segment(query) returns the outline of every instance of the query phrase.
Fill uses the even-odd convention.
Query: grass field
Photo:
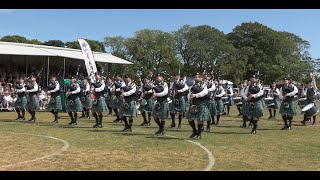
[[[108,170],[128,170],[132,171],[157,170],[203,170],[207,168],[209,161],[207,153],[198,146],[187,141],[191,133],[191,128],[188,124],[186,119],[183,120],[182,129],[166,129],[166,134],[177,138],[167,136],[159,137],[153,135],[157,128],[153,120],[151,127],[141,127],[142,118],[140,114],[135,120],[132,133],[120,133],[124,125],[112,122],[116,117],[104,115],[103,129],[93,129],[94,122],[93,117],[89,119],[78,119],[78,126],[73,128],[68,126],[69,118],[64,112],[60,114],[61,118],[58,124],[50,124],[53,118],[51,113],[45,112],[37,112],[37,122],[33,124],[22,121],[16,121],[16,112],[0,112],[0,170]],[[236,116],[238,112],[233,105],[229,116],[222,116],[219,127],[213,126],[210,133],[204,132],[201,140],[191,140],[199,142],[211,152],[214,157],[215,164],[210,170],[214,171],[233,170],[320,170],[320,124],[318,119],[316,126],[309,123],[305,126],[300,123],[302,119],[301,111],[298,107],[298,116],[294,117],[292,130],[281,130],[283,123],[278,113],[276,119],[268,120],[269,112],[265,111],[265,116],[260,120],[257,135],[250,135],[250,128],[239,128],[242,119]],[[44,136],[62,139],[70,144],[66,151],[59,152],[66,145],[61,141]],[[166,127],[170,126],[171,120],[167,120]],[[25,118],[30,118],[28,113]]]

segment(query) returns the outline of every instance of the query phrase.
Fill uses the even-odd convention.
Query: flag
[[[97,68],[96,65],[95,60],[90,47],[88,43],[83,39],[78,39],[79,45],[80,43],[81,48],[85,63],[88,76],[89,77],[91,82],[94,82],[95,78],[95,73],[97,72]]]

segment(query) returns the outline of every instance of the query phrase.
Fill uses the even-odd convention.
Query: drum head
[[[314,106],[314,103],[311,103],[307,105],[302,109],[302,111],[306,111],[310,109]]]
[[[265,98],[265,100],[273,100],[273,98],[271,97],[269,98]]]

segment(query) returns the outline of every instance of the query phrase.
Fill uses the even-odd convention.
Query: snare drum
[[[227,97],[223,97],[221,98],[223,103],[224,104],[228,104],[229,102],[229,98]]]
[[[313,104],[315,103],[311,103],[307,105],[302,109],[302,111],[307,117],[311,117],[316,115],[319,111],[318,108]]]
[[[274,100],[271,96],[270,98],[265,98],[264,101],[265,99],[265,103],[267,107],[274,106],[275,105]]]
[[[241,97],[236,97],[233,99],[235,104],[238,105],[242,105]]]
[[[305,107],[306,101],[307,98],[300,98],[298,101],[298,106],[302,109]]]

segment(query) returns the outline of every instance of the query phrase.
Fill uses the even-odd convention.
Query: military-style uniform
[[[257,83],[253,83],[255,84],[250,84],[248,88],[247,87],[243,95],[243,98],[247,101],[248,111],[247,113],[248,117],[253,124],[253,128],[252,129],[251,134],[256,134],[256,130],[258,126],[257,124],[259,119],[259,118],[263,116],[263,108],[261,99],[263,96],[263,91],[261,85]],[[249,95],[252,95],[252,98],[248,99]]]
[[[111,101],[110,105],[114,110],[115,114],[116,112],[117,118],[117,119],[113,121],[115,122],[119,122],[121,120],[119,111],[121,107],[122,103],[120,98],[121,92],[122,94],[121,90],[122,89],[120,88],[125,86],[125,83],[122,81],[115,81],[113,84],[112,90]]]
[[[207,108],[209,109],[211,120],[212,118],[212,124],[215,124],[214,119],[214,118],[217,114],[216,106],[216,102],[214,98],[214,95],[216,88],[215,84],[209,81],[206,82],[208,90],[207,99]],[[209,132],[210,130],[210,128],[211,122],[210,117],[207,125],[207,130],[205,130]]]
[[[83,107],[87,109],[91,109],[92,107],[92,101],[90,89],[90,85],[89,82],[86,82],[86,84],[82,83],[80,84],[81,92],[80,90],[81,94],[81,102]]]
[[[68,91],[72,93],[68,96],[67,107],[68,113],[71,118],[71,122],[67,124],[74,126],[72,125],[77,125],[77,112],[81,112],[83,108],[82,105],[80,98],[80,89],[81,89],[79,84],[77,83],[73,83],[67,88],[69,89]]]
[[[111,102],[112,92],[111,93],[112,89],[113,83],[108,84],[108,83],[105,82],[105,88],[104,92],[106,104],[107,104],[107,109],[108,107],[109,113],[107,113],[111,115],[112,113],[112,109],[111,105],[112,101]]]
[[[156,94],[156,98],[155,105],[153,110],[153,114],[155,121],[158,125],[159,126],[159,130],[154,134],[159,135],[164,135],[164,133],[165,119],[169,117],[169,112],[168,95],[168,87],[167,83],[163,82],[162,83],[161,85],[157,84],[153,89],[155,94]]]
[[[317,107],[317,103],[315,101],[316,89],[317,91],[316,83],[313,78],[312,83],[312,87],[309,88],[309,87],[304,90],[303,92],[303,96],[307,97],[306,98],[305,106],[309,104],[315,104],[313,105]],[[304,120],[302,122],[303,125],[305,125],[305,122],[309,120],[312,117],[310,117],[305,114],[304,115]],[[318,113],[317,111],[315,115],[313,115],[313,126],[316,122],[316,114]]]
[[[294,96],[297,94],[298,90],[296,86],[292,84],[288,84],[290,85],[284,85],[284,86],[280,88],[280,93],[279,98],[282,99],[282,102],[280,106],[280,114],[281,114],[285,124],[283,128],[282,129],[284,130],[291,129],[291,124],[293,117],[297,115],[296,108],[296,104],[294,100]],[[289,125],[287,124],[287,120],[289,120]],[[288,96],[284,96],[287,94],[288,94]]]
[[[225,112],[224,109],[224,105],[222,101],[222,98],[225,94],[224,88],[220,85],[217,85],[215,90],[214,93],[214,98],[216,106],[216,110],[217,120],[216,125],[219,125],[220,115]],[[214,124],[214,119],[213,122]]]
[[[280,93],[279,89],[275,87],[273,89],[272,86],[268,94],[269,97],[273,98],[272,101],[273,104],[274,102],[274,105],[268,106],[270,115],[268,119],[275,118],[276,110],[277,109],[279,109],[280,103],[279,99],[279,95],[275,95],[277,94],[281,94]],[[273,117],[272,114],[271,109],[275,110],[274,111]]]
[[[137,111],[136,92],[136,87],[135,83],[131,82],[122,87],[121,88],[123,92],[123,97],[120,98],[121,102],[121,107],[119,113],[123,120],[125,124],[125,128],[121,131],[125,131],[132,132],[133,117],[136,117],[137,115]],[[126,117],[129,117],[129,124],[128,122]]]
[[[17,120],[21,120],[19,119],[25,120],[25,110],[27,102],[27,100],[25,92],[26,88],[25,90],[25,85],[24,83],[20,84],[21,83],[15,85],[15,86],[17,94],[17,99],[15,103],[15,107],[17,114],[18,112],[18,116]],[[21,116],[20,111],[20,109],[22,114]]]
[[[242,111],[243,124],[239,127],[246,127],[246,123],[249,119],[248,120],[249,112],[249,103],[243,96],[246,91],[249,91],[247,90],[250,86],[251,85],[246,85],[245,87],[240,90],[241,97],[242,99],[241,98],[242,102],[242,106],[241,113]]]
[[[142,126],[146,124],[146,125],[150,126],[151,122],[151,116],[154,106],[154,101],[152,97],[153,93],[153,89],[154,85],[150,82],[149,84],[143,84],[140,88],[140,92],[142,92],[142,98],[140,101],[140,106],[139,108],[143,117],[144,120],[142,124],[141,124]],[[146,111],[148,115],[148,119],[147,121],[146,115]]]
[[[37,96],[38,90],[38,86],[37,82],[30,82],[25,85],[28,93],[27,96],[27,103],[26,108],[31,115],[31,119],[28,121],[33,122],[35,122],[36,118],[35,115],[35,111],[40,109],[39,106],[39,102]]]
[[[105,87],[105,83],[100,81],[95,81],[97,82],[92,83],[92,85],[94,88],[94,99],[92,102],[92,114],[95,118],[96,120],[96,124],[92,127],[98,128],[102,128],[102,121],[103,115],[102,117],[102,112],[107,112],[107,106],[105,100],[104,91]]]
[[[58,111],[61,110],[62,110],[62,106],[60,94],[60,85],[58,81],[50,81],[49,85],[48,86],[48,91],[50,94],[50,98],[49,102],[48,109],[54,116],[54,119],[52,123],[58,123],[58,119],[59,119],[58,115]]]

